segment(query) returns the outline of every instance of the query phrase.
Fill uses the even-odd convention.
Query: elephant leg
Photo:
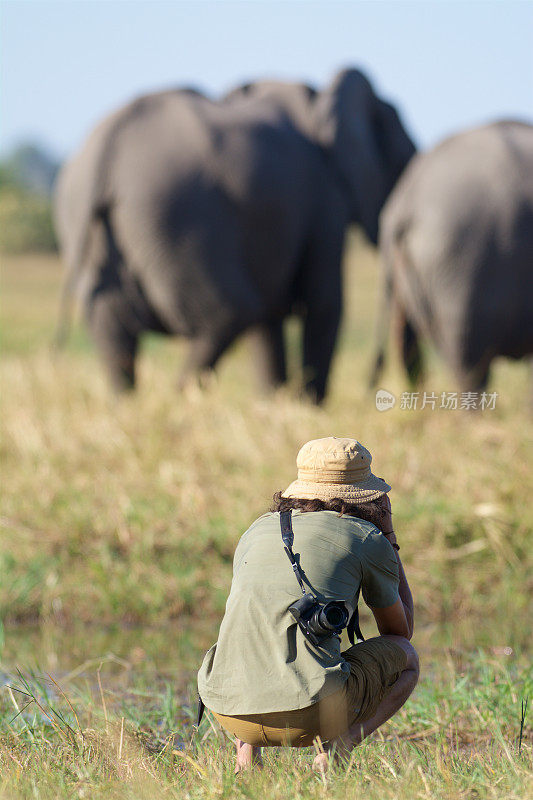
[[[417,332],[408,318],[404,309],[399,302],[395,302],[395,332],[401,359],[405,369],[410,385],[414,387],[422,382],[424,377],[424,361],[419,338]]]
[[[190,380],[195,377],[199,379],[207,373],[213,370],[222,354],[242,331],[244,326],[235,323],[226,326],[216,332],[211,331],[192,339],[186,360],[178,380],[178,389],[182,390]]]
[[[126,313],[125,302],[120,288],[114,287],[107,290],[93,292],[87,306],[88,323],[92,336],[109,375],[112,387],[119,392],[135,388],[135,359],[138,347],[138,333],[126,324]]]
[[[321,292],[317,288],[308,298],[304,322],[303,345],[303,364],[304,392],[309,399],[316,403],[321,403],[325,396],[327,387],[327,382],[341,316],[341,297],[340,270],[337,281],[334,270],[329,277],[328,285]]]
[[[313,308],[309,309],[304,322],[304,350],[303,354],[304,392],[309,399],[316,403],[321,403],[325,397],[329,372],[340,320],[340,302],[338,308]]]
[[[254,353],[254,360],[256,364],[260,388],[264,391],[277,387],[287,380],[285,348],[282,319],[276,319],[261,324],[252,329],[250,337]]]
[[[341,266],[344,237],[344,222],[341,208],[337,208],[334,197],[328,199],[328,212],[321,220],[321,226],[317,227],[308,244],[307,251],[300,268],[299,279],[296,285],[296,299],[302,302],[304,310],[303,352],[303,367],[304,391],[308,398],[316,403],[321,403],[326,394],[328,377],[340,321],[342,305]]]
[[[457,374],[461,391],[479,393],[486,391],[489,382],[490,368],[490,363],[484,363],[471,368],[465,367],[459,368]]]
[[[529,374],[529,410],[531,415],[533,416],[533,356],[528,356]]]

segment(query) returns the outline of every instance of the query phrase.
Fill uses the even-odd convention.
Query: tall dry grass
[[[57,263],[48,259],[13,259],[4,263],[4,350],[2,362],[3,438],[3,494],[1,556],[6,579],[0,588],[0,607],[5,620],[159,621],[188,617],[209,617],[214,626],[223,606],[235,543],[248,524],[268,507],[271,495],[293,479],[297,449],[308,439],[331,434],[358,436],[374,454],[374,468],[391,483],[395,521],[417,600],[419,631],[442,633],[449,624],[475,645],[503,636],[506,641],[521,640],[528,593],[532,514],[527,492],[531,485],[531,422],[527,405],[527,371],[524,364],[498,363],[491,388],[499,393],[495,409],[477,414],[439,409],[378,411],[364,384],[371,355],[378,272],[370,252],[355,248],[348,253],[345,320],[327,404],[319,409],[298,401],[297,375],[287,389],[267,398],[257,395],[245,341],[225,357],[217,376],[206,389],[177,394],[174,383],[185,344],[151,338],[141,359],[139,389],[131,398],[112,397],[94,352],[79,326],[66,352],[54,357],[48,347],[53,327],[60,274]],[[454,390],[453,381],[430,352],[432,367],[427,390]],[[382,385],[398,394],[407,387],[397,367],[389,369]],[[299,331],[290,324],[291,362],[296,368]]]

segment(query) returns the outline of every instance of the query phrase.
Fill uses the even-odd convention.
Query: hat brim
[[[294,480],[280,496],[286,498],[316,499],[328,501],[336,498],[350,502],[370,502],[391,491],[391,486],[379,477],[372,474],[364,481],[356,484],[338,483],[323,483]]]

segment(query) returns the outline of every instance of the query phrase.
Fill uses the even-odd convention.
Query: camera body
[[[307,593],[289,606],[289,611],[295,619],[306,638],[315,646],[319,646],[322,640],[341,633],[348,623],[349,617],[349,611],[344,601],[330,601],[322,604],[312,593]]]

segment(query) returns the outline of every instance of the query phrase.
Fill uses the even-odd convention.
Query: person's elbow
[[[388,625],[378,625],[378,630],[381,635],[391,635],[400,636],[408,640],[411,640],[413,635],[413,626],[407,619],[404,623]]]
[[[391,635],[400,636],[410,640],[413,635],[414,626],[412,616],[399,598],[394,605],[384,608],[371,608],[373,614],[379,631],[380,635]]]
[[[404,607],[404,612],[406,624],[406,629],[405,638],[411,641],[414,631],[414,622],[413,615],[409,609]]]

